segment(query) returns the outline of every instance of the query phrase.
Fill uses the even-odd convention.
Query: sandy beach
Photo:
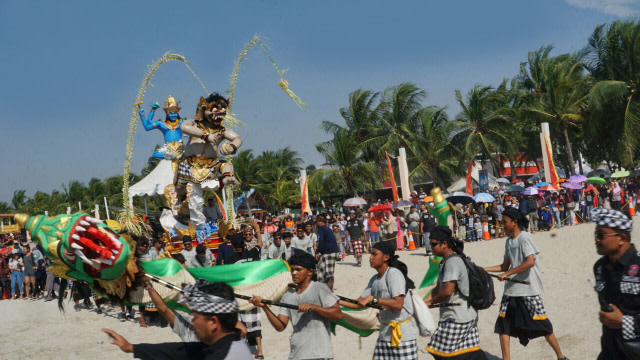
[[[168,328],[153,327],[140,328],[137,322],[118,320],[116,309],[101,315],[92,310],[73,311],[72,303],[67,303],[67,314],[60,314],[54,302],[21,300],[17,301],[0,301],[0,333],[3,341],[0,359],[131,359],[131,354],[125,354],[109,343],[108,338],[100,329],[111,328],[133,343],[153,343],[179,341],[178,337]],[[596,296],[589,281],[593,282],[592,266],[597,259],[593,238],[594,224],[585,224],[547,232],[535,233],[533,238],[540,251],[538,259],[542,272],[544,287],[542,298],[560,344],[566,356],[572,359],[594,359],[599,351],[600,326],[597,315],[599,308]],[[338,263],[336,270],[336,293],[356,298],[374,273],[365,257],[362,268],[357,268],[352,256]],[[360,339],[354,333],[338,327],[337,334],[332,339],[335,359],[371,359],[377,334]],[[482,348],[491,360],[501,358],[498,336],[492,333],[503,288],[502,282],[495,282],[497,300],[491,308],[480,313],[479,326]],[[465,252],[478,264],[484,266],[500,264],[502,260],[505,238],[495,240],[466,244]],[[263,340],[265,357],[269,359],[286,359],[289,351],[288,337],[291,327],[279,335],[263,317]],[[532,340],[526,348],[513,338],[511,344],[512,359],[555,359],[554,353],[543,338]],[[411,252],[399,252],[401,259],[408,265],[411,278],[419,284],[427,269],[427,261],[423,249]],[[419,349],[423,349],[429,338],[418,338]],[[637,225],[631,237],[640,239],[640,230]],[[418,358],[431,359],[430,355],[422,350]],[[437,310],[433,315],[437,320]]]

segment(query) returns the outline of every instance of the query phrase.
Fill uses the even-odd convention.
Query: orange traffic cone
[[[408,235],[409,243],[408,249],[409,251],[416,250],[416,247],[413,239],[412,232],[410,231],[408,231]]]
[[[629,205],[628,211],[630,216],[635,216],[636,214],[635,209],[634,207],[631,199],[629,199],[628,207]]]
[[[491,237],[490,236],[489,227],[487,222],[484,222],[483,225],[483,240],[490,240]]]

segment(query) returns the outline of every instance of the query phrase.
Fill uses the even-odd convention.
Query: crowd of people
[[[138,308],[140,327],[157,322],[162,327],[168,326],[182,339],[182,343],[133,345],[112,330],[104,330],[122,350],[141,358],[176,356],[203,358],[264,358],[262,346],[262,326],[264,318],[278,331],[283,331],[291,321],[293,332],[290,339],[290,359],[333,358],[329,322],[342,319],[342,308],[362,309],[371,306],[380,307],[380,327],[373,359],[417,359],[420,327],[413,315],[416,308],[408,290],[416,287],[408,275],[407,266],[399,260],[396,251],[425,247],[427,254],[442,257],[436,287],[424,301],[427,306],[452,303],[460,305],[441,307],[439,321],[426,349],[436,359],[454,358],[463,354],[465,359],[487,359],[480,347],[477,320],[479,309],[473,301],[472,276],[464,254],[464,242],[483,240],[486,222],[492,224],[490,237],[508,236],[501,265],[484,268],[490,272],[498,272],[497,279],[506,282],[495,327],[504,359],[510,359],[509,338],[516,337],[524,344],[537,337],[544,337],[559,359],[566,359],[556,338],[542,301],[542,278],[537,260],[538,252],[531,236],[532,232],[570,225],[580,222],[595,221],[597,251],[612,261],[624,261],[623,266],[637,266],[637,259],[620,257],[636,250],[630,243],[631,216],[616,210],[638,201],[635,183],[608,186],[592,186],[579,191],[570,190],[527,196],[509,193],[501,186],[489,191],[495,198],[494,202],[452,206],[452,226],[439,226],[428,208],[431,204],[420,193],[405,213],[401,208],[367,212],[363,209],[347,209],[346,214],[326,213],[315,216],[303,215],[265,216],[262,220],[244,219],[237,230],[231,229],[215,252],[186,235],[182,238],[183,249],[174,255],[164,251],[164,241],[157,239],[140,239],[135,250],[138,258],[145,261],[171,256],[186,268],[205,267],[271,259],[286,259],[291,267],[294,288],[282,297],[281,302],[290,305],[275,312],[257,296],[251,299],[254,309],[240,312],[229,285],[200,280],[188,289],[184,300],[192,311],[192,320],[169,308],[147,280],[145,286],[153,303]],[[0,260],[0,286],[11,299],[51,300],[66,295],[55,288],[59,281],[48,269],[49,263],[38,246],[32,247],[21,236],[14,236],[2,246],[14,248]],[[632,339],[635,318],[624,315],[640,309],[625,291],[621,293],[611,290],[602,296],[603,351],[620,351],[616,338],[622,324],[631,324]],[[356,301],[342,299],[334,294],[335,263],[353,255],[355,266],[361,267],[364,253],[369,253],[369,264],[375,272]],[[74,281],[69,295],[76,311],[95,306],[98,314],[110,308],[108,299],[92,292],[86,282]],[[600,268],[596,265],[597,286],[605,287],[606,259]],[[123,305],[119,315],[123,320],[134,319],[134,309]],[[476,223],[482,224],[482,234],[477,232]]]

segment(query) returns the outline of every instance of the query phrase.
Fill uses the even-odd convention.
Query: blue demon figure
[[[144,110],[140,109],[139,114],[145,130],[149,131],[154,129],[158,129],[163,133],[165,144],[153,152],[153,157],[171,160],[180,158],[184,149],[182,138],[183,135],[180,126],[184,120],[180,118],[179,111],[181,110],[173,96],[169,96],[164,103],[164,110],[166,114],[165,122],[152,120],[156,111],[159,107],[158,103],[153,104],[147,117],[145,117]]]

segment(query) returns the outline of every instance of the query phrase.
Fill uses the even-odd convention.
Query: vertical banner
[[[474,163],[470,161],[469,163],[468,170],[466,178],[466,193],[472,196],[475,194],[473,194],[472,179],[472,171]]]
[[[488,170],[484,169],[480,170],[479,170],[478,176],[479,180],[479,192],[488,192],[489,188],[488,177]]]
[[[548,164],[550,181],[553,187],[558,188],[558,183],[559,181],[556,169],[554,164],[552,150],[549,139],[549,137],[545,135],[544,137],[545,139],[545,144],[548,157]]]
[[[399,202],[397,188],[392,168],[389,156],[387,152],[385,152],[388,167],[389,179],[390,179],[393,196],[393,201],[395,202]]]
[[[301,183],[302,187],[301,188],[302,195],[301,200],[301,213],[307,212],[307,213],[311,214],[310,206],[308,196],[308,177],[307,175]]]

